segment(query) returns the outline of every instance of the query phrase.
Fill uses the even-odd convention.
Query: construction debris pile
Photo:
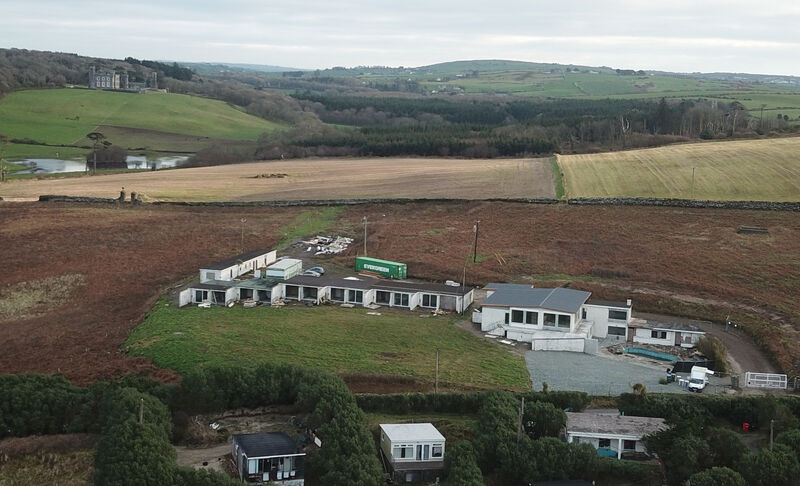
[[[339,236],[317,236],[301,243],[308,246],[306,251],[309,252],[315,251],[314,255],[324,255],[339,254],[346,250],[353,241],[353,239],[351,238]]]

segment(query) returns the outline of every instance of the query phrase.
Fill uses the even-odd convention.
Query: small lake
[[[14,160],[13,163],[29,166],[28,170],[17,172],[17,174],[44,174],[74,172],[83,172],[86,168],[86,164],[85,159],[67,159],[32,158],[28,159]],[[154,165],[156,170],[177,167],[184,163],[190,157],[186,156],[172,156],[150,157],[139,155],[130,155],[126,157],[127,169],[151,169]]]

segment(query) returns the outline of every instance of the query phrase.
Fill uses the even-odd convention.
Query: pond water
[[[19,174],[41,174],[75,172],[83,172],[86,168],[86,163],[84,159],[68,159],[32,158],[13,161],[14,163],[29,166],[28,170],[17,172]],[[130,155],[126,157],[127,169],[150,169],[155,165],[156,170],[167,168],[171,168],[179,166],[189,158],[188,156],[172,156],[150,157],[139,155]]]

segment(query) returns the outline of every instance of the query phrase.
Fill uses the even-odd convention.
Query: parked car
[[[302,275],[305,276],[320,277],[321,275],[320,273],[310,269],[305,271],[304,271]]]
[[[316,266],[308,269],[307,271],[310,271],[318,273],[320,275],[324,275],[325,273],[324,267]]]

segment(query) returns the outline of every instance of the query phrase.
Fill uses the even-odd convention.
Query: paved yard
[[[534,390],[541,390],[543,381],[549,384],[549,390],[571,390],[584,391],[593,395],[616,395],[631,391],[634,384],[639,383],[646,385],[648,391],[656,393],[689,393],[674,382],[663,386],[657,382],[664,377],[668,364],[648,366],[628,361],[629,357],[609,357],[569,352],[543,351],[529,351],[524,355]],[[721,385],[731,383],[728,378],[722,379],[711,377],[704,393],[722,393],[730,388]]]

